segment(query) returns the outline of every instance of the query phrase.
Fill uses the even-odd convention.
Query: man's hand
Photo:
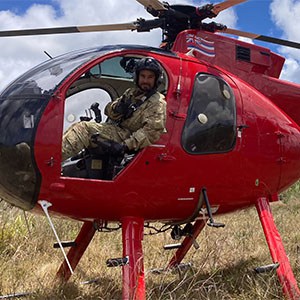
[[[116,105],[113,110],[114,112],[122,115],[126,115],[128,111],[129,107],[131,104],[131,100],[129,99],[124,99],[122,98]]]
[[[110,150],[113,155],[122,155],[122,156],[124,155],[127,150],[128,152],[128,146],[127,148],[126,144],[114,142],[115,141],[110,141],[111,145],[111,149]]]

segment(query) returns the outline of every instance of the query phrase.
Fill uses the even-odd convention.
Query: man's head
[[[162,73],[161,68],[157,61],[153,58],[149,57],[145,57],[140,60],[137,64],[135,71],[136,83],[138,87],[145,91],[148,91],[152,89],[157,89],[161,75]]]
[[[156,80],[155,73],[152,71],[145,69],[140,71],[137,79],[137,83],[141,90],[142,89],[144,91],[148,91],[152,89],[154,89]]]

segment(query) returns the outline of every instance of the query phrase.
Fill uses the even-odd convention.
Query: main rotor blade
[[[75,33],[86,32],[107,31],[130,30],[134,30],[138,28],[136,21],[131,23],[115,24],[97,25],[70,27],[62,27],[46,28],[34,29],[14,30],[0,31],[0,37],[25,36],[34,35],[45,35],[54,34]]]
[[[166,10],[168,9],[163,5],[163,3],[158,0],[135,0],[138,2],[148,8],[151,9],[151,8],[157,11]]]
[[[216,14],[217,15],[222,11],[235,5],[239,4],[243,2],[245,2],[248,0],[229,0],[222,2],[218,4],[215,4],[212,10],[212,12]]]
[[[270,43],[281,45],[298,49],[300,49],[300,43],[281,39],[267,36],[261,35],[256,34],[242,31],[228,28],[221,31],[223,32],[235,35],[257,40],[258,40]]]

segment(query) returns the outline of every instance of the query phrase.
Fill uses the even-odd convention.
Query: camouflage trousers
[[[115,125],[107,123],[103,123],[89,122],[81,121],[83,122],[76,123],[69,127],[67,131],[63,134],[62,149],[62,159],[63,161],[77,154],[84,148],[92,147],[96,147],[98,145],[93,144],[91,140],[91,136],[97,133],[104,139],[108,140],[112,140],[116,142],[121,143],[130,136],[130,132]]]

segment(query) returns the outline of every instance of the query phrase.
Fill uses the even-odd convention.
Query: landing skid
[[[127,217],[122,219],[122,230],[123,252],[123,258],[119,259],[110,259],[107,264],[111,263],[112,261],[116,263],[109,266],[122,266],[123,282],[123,300],[143,300],[146,298],[145,287],[143,256],[142,242],[144,233],[144,221],[142,218],[132,217]],[[74,270],[76,267],[92,239],[96,230],[92,222],[85,222],[82,227],[74,243],[74,246],[70,248],[67,257],[72,268]],[[67,282],[71,275],[71,272],[66,260],[64,260],[59,269],[56,276],[61,282]]]
[[[108,260],[107,265],[113,267],[119,266],[122,267],[123,283],[122,300],[146,300],[146,295],[142,243],[144,232],[144,219],[136,217],[127,217],[122,219],[122,229],[123,257],[115,259]],[[291,300],[300,300],[300,292],[295,278],[281,240],[279,233],[274,222],[269,203],[266,198],[259,198],[256,203],[256,207],[264,232],[270,251],[273,260],[272,269],[275,265],[279,280],[282,286],[284,295]],[[75,269],[79,261],[94,235],[95,229],[92,222],[85,222],[82,227],[75,241],[75,246],[70,249],[67,257],[73,270]],[[206,224],[208,219],[201,219],[194,222],[190,235],[186,236],[165,269],[165,271],[178,267],[190,249],[195,243],[196,239]],[[71,272],[65,260],[61,266],[56,276],[63,281],[67,281],[71,275]]]
[[[256,208],[261,222],[268,245],[274,264],[279,264],[278,268],[276,269],[278,277],[283,289],[283,292],[288,299],[295,300],[300,300],[300,292],[295,278],[287,256],[279,233],[274,222],[270,206],[268,200],[265,198],[259,198],[256,204]]]
[[[287,299],[294,300],[300,300],[300,292],[286,253],[279,233],[276,227],[268,200],[265,198],[259,198],[256,203],[256,207],[270,251],[273,260],[273,264],[268,266],[271,271],[276,269],[279,280],[282,286],[283,292]],[[166,269],[166,270],[174,268],[180,265],[181,262],[193,244],[193,243],[204,227],[207,221],[203,220],[199,220],[194,223],[192,231],[192,235],[185,237],[185,238],[177,251],[170,261]],[[264,267],[264,271],[268,269]]]

